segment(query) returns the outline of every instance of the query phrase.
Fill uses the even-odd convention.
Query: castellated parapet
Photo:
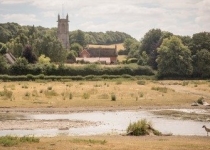
[[[69,49],[70,48],[69,39],[69,24],[68,13],[66,17],[67,18],[60,18],[60,15],[58,15],[58,21],[57,36],[59,40],[62,44],[65,49]]]

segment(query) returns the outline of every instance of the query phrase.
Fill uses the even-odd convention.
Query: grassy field
[[[25,150],[25,149],[30,150],[34,149],[51,150],[92,150],[111,150],[109,149],[118,150],[209,150],[210,148],[209,138],[207,137],[184,137],[176,136],[164,137],[150,136],[136,137],[114,136],[103,136],[81,137],[69,137],[63,136],[65,137],[43,138],[41,138],[39,142],[40,143],[24,143],[11,147],[0,147],[1,150],[16,150],[20,149]]]
[[[42,81],[26,82],[0,82],[0,99],[1,107],[28,107],[32,108],[49,107],[61,108],[80,107],[116,107],[149,106],[171,106],[169,107],[178,106],[190,106],[191,103],[197,100],[203,96],[208,103],[210,99],[210,82],[206,81],[163,81],[143,80],[127,81],[123,80],[111,81],[77,81],[62,82],[46,81]]]

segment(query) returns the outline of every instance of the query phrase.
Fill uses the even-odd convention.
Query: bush
[[[84,99],[89,99],[90,98],[90,94],[88,93],[84,93],[82,97]]]
[[[6,136],[2,136],[4,137],[0,137],[0,144],[5,147],[11,147],[19,144],[20,143],[37,143],[41,140],[39,138],[31,137],[23,136],[25,137],[20,137]]]
[[[71,92],[69,95],[69,99],[73,99],[73,94]]]
[[[10,99],[12,98],[13,92],[8,90],[7,89],[5,86],[3,91],[0,91],[0,96],[4,96],[5,98]]]
[[[150,89],[155,90],[163,93],[167,93],[167,88],[165,87],[153,87]]]
[[[145,85],[146,83],[146,81],[142,80],[137,81],[137,84],[140,85]]]
[[[127,135],[132,135],[136,136],[149,135],[151,133],[153,133],[155,135],[162,135],[162,133],[157,130],[156,130],[152,127],[151,123],[146,120],[147,119],[143,119],[136,122],[132,123],[130,123],[127,129]]]
[[[111,95],[111,101],[116,101],[116,96],[113,92]]]
[[[197,100],[197,103],[203,105],[204,99],[205,98],[201,97]]]
[[[130,123],[127,129],[127,133],[131,133],[129,134],[136,136],[144,135],[148,135],[150,133],[146,130],[148,130],[148,125],[151,123],[147,122],[147,120],[145,119],[141,119],[143,120],[136,121],[138,122]]]

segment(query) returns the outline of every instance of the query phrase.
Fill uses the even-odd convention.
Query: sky
[[[23,25],[30,25],[48,27],[57,27],[57,20],[58,14],[65,18],[68,12],[70,22],[69,23],[69,31],[79,30],[96,32],[117,31],[124,32],[139,40],[151,29],[153,28],[171,32],[177,35],[187,35],[191,36],[195,33],[206,31],[210,33],[210,0],[0,0],[0,23],[14,22]]]

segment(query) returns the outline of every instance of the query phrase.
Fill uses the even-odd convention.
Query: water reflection
[[[29,115],[30,119],[41,120],[55,120],[60,119],[77,120],[97,122],[100,123],[96,126],[93,125],[74,128],[69,128],[68,130],[50,129],[20,130],[0,130],[0,136],[7,135],[15,135],[22,136],[26,135],[43,136],[48,136],[67,135],[74,136],[87,135],[110,134],[118,134],[125,133],[126,129],[130,122],[133,122],[145,118],[149,121],[151,121],[154,127],[163,133],[171,133],[174,135],[192,135],[205,136],[206,133],[202,126],[204,124],[208,126],[210,124],[206,122],[191,121],[187,120],[175,120],[162,117],[154,115],[147,111],[140,110],[138,111],[118,111],[114,112],[106,111],[81,112],[77,113],[61,114],[37,114]]]

